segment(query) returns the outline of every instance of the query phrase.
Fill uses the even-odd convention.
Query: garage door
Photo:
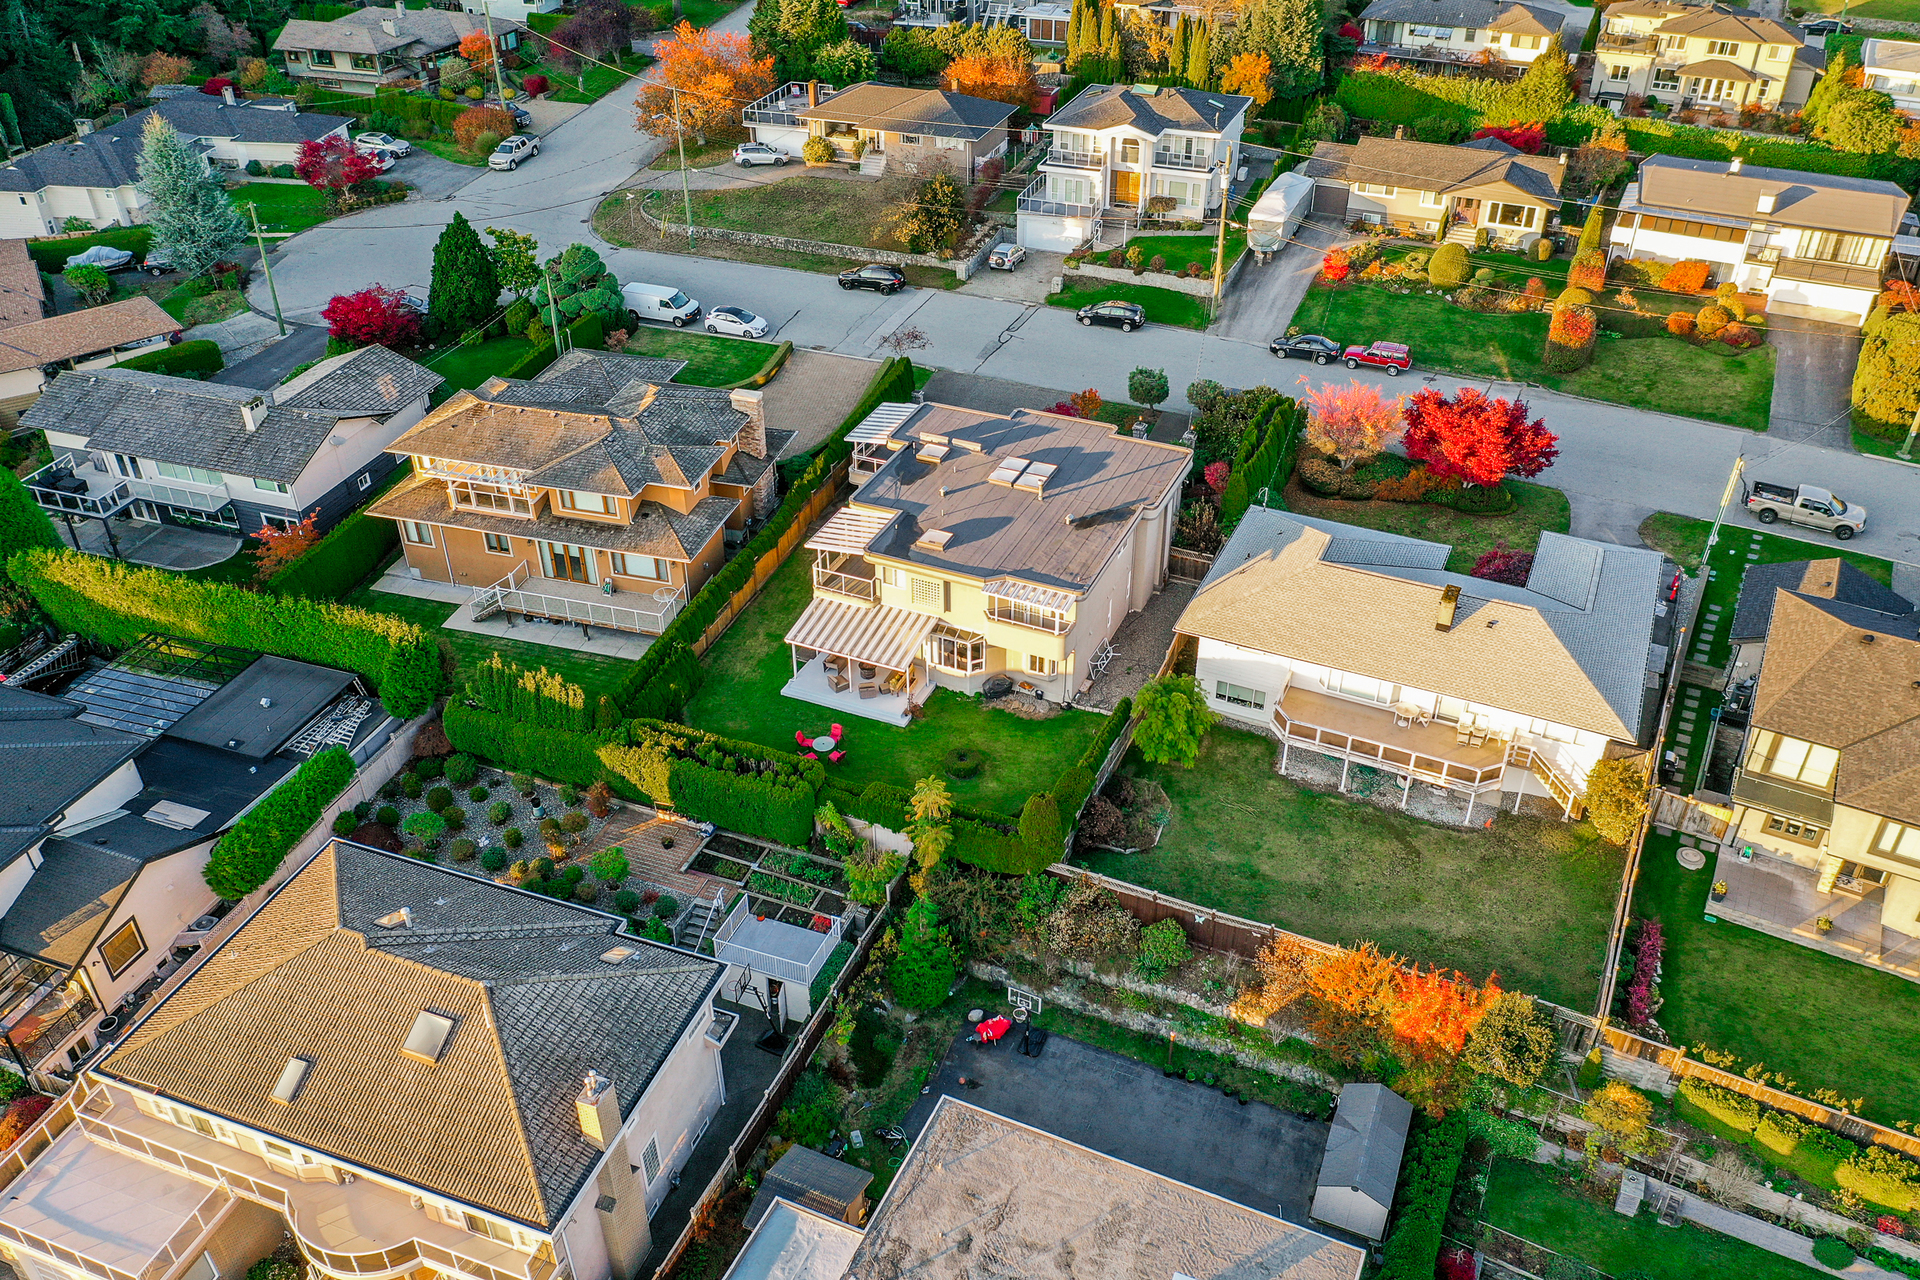
[[[1026,248],[1058,252],[1070,252],[1086,240],[1091,233],[1091,219],[1019,213],[1017,220],[1016,240]]]
[[[804,127],[795,128],[765,125],[755,125],[752,130],[757,140],[792,157],[799,158],[808,135]]]
[[[1349,190],[1346,186],[1321,183],[1316,183],[1313,195],[1312,210],[1315,215],[1326,215],[1337,218],[1345,218],[1347,214]]]

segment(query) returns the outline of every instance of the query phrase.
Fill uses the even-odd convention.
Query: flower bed
[[[1653,1017],[1660,1007],[1657,983],[1660,976],[1665,943],[1661,925],[1658,920],[1649,919],[1642,922],[1638,934],[1634,970],[1625,994],[1627,1022],[1638,1031],[1653,1027]]]

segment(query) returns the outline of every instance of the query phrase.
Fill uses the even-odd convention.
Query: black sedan
[[[889,296],[907,285],[904,273],[896,266],[880,264],[871,264],[840,273],[838,277],[839,286],[845,289],[873,289]]]
[[[1278,337],[1270,345],[1270,351],[1279,358],[1293,358],[1311,359],[1315,364],[1325,365],[1340,357],[1344,348],[1340,344],[1325,336],[1313,334]]]
[[[1078,309],[1077,318],[1081,325],[1103,325],[1120,328],[1125,333],[1144,325],[1146,321],[1144,309],[1140,304],[1121,301],[1106,301]]]

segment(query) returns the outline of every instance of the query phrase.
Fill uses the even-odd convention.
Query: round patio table
[[[812,744],[815,751],[824,753],[832,751],[837,745],[835,739],[829,735],[824,735],[813,739]]]

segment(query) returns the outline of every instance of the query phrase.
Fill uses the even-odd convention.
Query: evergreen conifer
[[[1203,90],[1209,87],[1211,80],[1211,23],[1199,22],[1190,36],[1184,79],[1190,87]]]
[[[429,316],[445,335],[456,337],[483,325],[495,312],[500,290],[495,265],[477,233],[458,210],[435,246],[429,297]]]
[[[148,117],[137,162],[139,190],[150,199],[147,220],[152,232],[150,254],[170,263],[190,279],[204,275],[217,263],[231,257],[247,238],[247,225],[226,193],[222,182],[163,117],[156,114]]]

